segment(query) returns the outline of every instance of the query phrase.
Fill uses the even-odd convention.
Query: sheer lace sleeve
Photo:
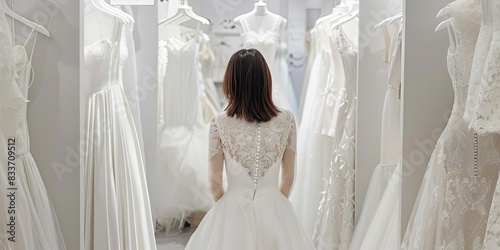
[[[211,119],[210,123],[209,138],[209,159],[211,159],[215,156],[221,154],[223,154],[222,145],[219,133],[219,129],[216,120],[216,116],[215,116]]]
[[[290,128],[289,130],[286,148],[296,153],[296,142],[297,138],[296,133],[297,135],[296,127],[296,123],[294,115],[291,112],[290,115]]]

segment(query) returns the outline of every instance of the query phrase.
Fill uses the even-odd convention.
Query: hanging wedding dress
[[[478,45],[477,59],[478,63],[477,67],[477,71],[483,73],[475,76],[480,80],[480,84],[475,83],[476,92],[474,96],[469,96],[471,104],[472,114],[468,114],[465,118],[470,121],[470,126],[476,131],[481,134],[490,133],[500,133],[500,42],[500,1],[484,1],[483,7],[486,21],[493,24],[485,24],[483,28],[484,35],[481,36],[480,45]],[[487,43],[491,35],[491,44]]]
[[[354,230],[354,178],[356,103],[357,66],[358,45],[351,41],[342,28],[345,23],[335,27],[331,33],[330,44],[330,51],[334,61],[329,71],[330,75],[323,89],[317,92],[317,98],[320,102],[316,121],[313,128],[315,133],[328,136],[334,138],[333,151],[328,152],[331,158],[326,188],[322,194],[322,198],[319,204],[319,209],[313,239],[317,249],[348,249]],[[348,22],[358,23],[356,18]]]
[[[127,49],[127,53],[128,55],[123,67],[123,73],[119,76],[123,85],[124,92],[130,107],[131,112],[133,116],[138,138],[141,146],[141,152],[144,152],[144,146],[142,128],[142,121],[140,107],[141,103],[146,96],[144,96],[146,88],[137,80],[137,70],[136,49],[134,35],[134,27],[135,23],[127,23],[123,29],[123,35]],[[107,36],[109,31],[107,27],[111,27],[113,20],[96,9],[94,5],[89,3],[89,0],[85,0],[84,3],[84,42],[85,46],[92,44],[94,42]],[[130,6],[121,6],[122,10],[133,17],[133,13]],[[83,86],[81,93],[84,96],[91,94],[87,88]]]
[[[271,72],[273,85],[272,90],[273,94],[272,98],[275,105],[281,108],[291,110],[291,106],[284,84],[288,84],[288,82],[284,82],[281,78],[281,68],[278,54],[280,47],[280,39],[282,23],[287,21],[282,17],[277,15],[274,23],[269,30],[264,31],[260,30],[259,32],[249,29],[244,16],[240,16],[233,20],[241,26],[241,36],[243,40],[243,46],[246,48],[253,48],[258,50],[264,57]]]
[[[228,179],[228,187],[224,194],[207,214],[188,242],[185,250],[230,250],[234,249],[245,250],[303,250],[314,249],[311,239],[303,229],[289,201],[280,191],[278,187],[279,170],[286,150],[293,154],[296,150],[296,129],[295,120],[291,111],[283,111],[269,121],[260,123],[248,122],[243,119],[228,117],[226,113],[221,113],[214,117],[210,126],[210,137],[209,160],[218,155],[223,154],[225,163],[225,169]],[[259,154],[260,149],[262,157],[254,157]]]
[[[480,25],[480,9],[479,0],[458,0],[450,4],[452,20],[452,25],[460,42],[455,51],[448,50],[448,68],[455,96],[452,112],[447,125],[437,143],[431,158],[419,191],[402,245],[402,249],[481,249],[485,234],[494,192],[498,179],[500,160],[500,138],[496,135],[479,136],[468,129],[468,124],[464,122],[463,117],[468,88],[468,81]]]
[[[124,24],[114,21],[110,38],[99,40],[84,48],[85,64],[85,79],[84,84],[92,91],[88,101],[88,110],[85,135],[84,176],[85,189],[84,194],[84,229],[85,249],[115,249],[119,250],[136,249],[156,249],[148,191],[140,145],[132,114],[120,80],[124,63],[127,57],[127,48],[122,33]]]
[[[0,210],[0,249],[10,250],[25,249],[33,249],[31,229],[28,225],[30,221],[30,213],[24,213],[28,207],[17,207],[17,211],[29,215],[24,217],[16,216],[14,222],[16,225],[15,237],[16,242],[10,241],[11,233],[9,233],[12,214],[9,214],[9,209],[5,209],[10,202],[9,194],[14,191],[16,195],[16,200],[17,204],[27,205],[23,189],[18,186],[16,181],[12,182],[8,181],[9,172],[15,172],[15,160],[13,156],[15,153],[15,145],[18,115],[27,101],[19,89],[15,81],[16,76],[16,65],[12,43],[11,31],[9,27],[2,8],[0,6],[0,143],[1,141],[0,150],[5,153],[0,154],[0,198],[1,204],[7,206]],[[9,190],[6,188],[18,188],[17,190]],[[21,228],[25,230],[18,230]]]
[[[383,108],[382,121],[380,163],[375,169],[372,175],[367,191],[360,216],[358,220],[350,249],[354,250],[365,249],[362,245],[368,246],[372,249],[397,249],[397,243],[394,247],[384,246],[385,242],[399,242],[399,240],[388,240],[398,237],[399,225],[394,226],[391,222],[398,222],[399,212],[399,206],[396,206],[399,199],[399,189],[398,182],[399,175],[395,171],[401,158],[400,100],[399,95],[399,90],[401,82],[401,44],[402,40],[401,27],[397,22],[389,51],[392,56],[390,60],[388,84]]]
[[[296,177],[293,190],[290,195],[290,200],[300,220],[305,227],[306,231],[312,236],[315,229],[316,219],[318,215],[318,207],[322,197],[321,192],[326,190],[331,159],[335,139],[332,137],[314,133],[314,125],[318,119],[312,114],[317,114],[321,103],[317,97],[317,93],[325,89],[325,86],[331,76],[330,71],[333,57],[328,40],[330,36],[331,29],[323,26],[317,26],[314,34],[317,42],[315,59],[311,66],[309,81],[302,111],[302,119],[298,131],[297,143],[298,147]]]
[[[27,106],[25,104],[18,115],[18,122],[16,142],[16,163],[18,184],[24,192],[27,204],[19,204],[19,206],[25,206],[30,214],[31,237],[30,241],[33,241],[33,249],[66,249],[62,235],[59,226],[56,215],[35,161],[30,152],[27,116]],[[28,99],[29,88],[33,80],[31,79],[33,69],[31,63],[37,36],[38,33],[33,29],[24,44],[14,46],[14,54],[16,62],[17,82],[19,88],[25,98]],[[34,37],[31,54],[29,58],[26,50],[26,46],[34,32]],[[19,213],[19,217],[24,215]]]
[[[186,41],[182,40],[172,33],[159,41],[160,47],[160,52],[167,61],[160,62],[160,72],[158,104],[158,155],[157,170],[158,180],[157,189],[166,191],[155,197],[154,208],[156,220],[159,227],[168,229],[176,227],[182,228],[187,217],[196,212],[206,212],[213,206],[213,199],[210,193],[208,174],[208,124],[203,121],[202,106],[200,99],[203,83],[199,49],[201,36],[197,31],[192,38]]]

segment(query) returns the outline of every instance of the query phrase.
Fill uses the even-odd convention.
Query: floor
[[[167,236],[165,234],[161,234],[161,233],[156,235],[157,249],[158,250],[184,250],[185,247],[189,238],[194,231],[195,228],[185,228],[185,230],[181,233],[175,235],[171,235]]]

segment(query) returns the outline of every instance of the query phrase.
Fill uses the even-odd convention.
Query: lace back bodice
[[[246,183],[251,177],[255,183],[257,179],[266,178],[266,174],[273,169],[273,173],[277,173],[286,148],[295,152],[296,148],[296,128],[294,116],[290,111],[283,111],[269,121],[260,123],[254,122],[251,123],[239,118],[229,117],[224,113],[217,115],[211,120],[209,144],[209,159],[219,154],[224,154],[228,176],[229,188],[233,185],[246,187]],[[277,175],[270,178],[268,183],[277,187]]]

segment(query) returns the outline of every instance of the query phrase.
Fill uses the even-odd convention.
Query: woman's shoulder
[[[294,121],[295,119],[293,112],[287,109],[279,109],[280,112],[277,117],[279,117],[283,119],[292,120]]]

